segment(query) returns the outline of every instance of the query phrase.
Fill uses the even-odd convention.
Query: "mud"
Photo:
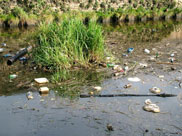
[[[121,77],[114,77],[111,68],[107,69],[108,73],[104,72],[83,72],[80,76],[80,81],[68,81],[60,84],[55,88],[51,88],[49,96],[40,96],[36,87],[29,86],[33,82],[33,78],[44,77],[50,78],[48,73],[35,70],[30,70],[28,66],[18,61],[12,66],[6,66],[6,59],[1,56],[11,51],[15,52],[22,47],[26,47],[26,35],[30,35],[33,30],[1,30],[0,42],[6,42],[7,46],[6,51],[0,54],[0,87],[0,122],[0,135],[4,135],[8,136],[17,135],[21,136],[25,135],[30,136],[34,135],[36,136],[45,135],[43,136],[70,135],[78,136],[85,135],[91,136],[94,135],[114,135],[137,136],[142,135],[146,136],[161,135],[161,136],[172,135],[178,136],[182,135],[182,91],[179,84],[182,80],[182,68],[181,64],[182,58],[182,26],[180,22],[156,22],[162,26],[156,29],[154,22],[144,24],[123,24],[119,26],[105,26],[106,44],[118,60],[117,64],[124,66],[125,62],[130,67],[136,64],[134,68],[125,75]],[[156,86],[162,89],[162,93],[176,94],[177,97],[164,98],[156,97],[123,97],[101,98],[85,98],[83,99],[78,97],[79,92],[87,94],[93,86],[101,86],[102,90],[99,94],[116,94],[120,93],[133,94],[151,94],[149,89]],[[150,99],[160,107],[160,113],[147,112],[143,110],[144,103],[146,99]],[[30,100],[26,99],[26,93],[31,89],[33,92],[34,99]],[[137,77],[142,80],[139,82],[129,82],[127,77]],[[19,76],[10,83],[8,75],[16,73]],[[175,60],[172,66],[169,58],[173,52]],[[147,63],[147,68],[141,68],[138,63]],[[135,50],[128,54],[127,49],[131,47]],[[107,130],[108,123],[112,127],[114,131]],[[124,88],[125,84],[132,84],[131,88]],[[150,50],[150,54],[145,54],[144,49]],[[155,61],[149,61],[151,56],[154,56]],[[28,86],[22,87],[26,81]],[[127,53],[128,57],[122,55]],[[176,67],[172,71],[171,67]],[[131,28],[135,28],[130,32]],[[126,32],[122,29],[125,28]]]

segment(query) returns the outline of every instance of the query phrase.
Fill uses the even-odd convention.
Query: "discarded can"
[[[4,51],[4,49],[2,48],[0,48],[0,53]]]
[[[15,74],[11,74],[13,75],[9,75],[10,80],[11,79],[14,79],[18,76]]]
[[[134,51],[134,48],[128,48],[127,52],[130,53]]]
[[[150,53],[150,50],[146,49],[144,49],[144,52],[148,54]]]
[[[29,91],[29,93],[28,91],[26,95],[28,100],[33,99],[33,93]]]

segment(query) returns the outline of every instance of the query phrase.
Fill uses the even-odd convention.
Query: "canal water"
[[[46,85],[51,89],[50,94],[42,96],[37,91],[39,87],[34,82],[34,78],[43,77],[51,78],[49,73],[38,70],[33,66],[28,63],[24,63],[18,60],[11,66],[7,66],[6,62],[8,58],[2,56],[8,53],[13,54],[20,49],[25,47],[31,43],[31,35],[34,34],[35,28],[20,29],[14,28],[6,30],[0,28],[0,43],[6,43],[7,46],[0,45],[4,50],[0,55],[0,131],[0,135],[5,136],[33,136],[31,135],[40,136],[83,136],[87,135],[90,136],[100,135],[115,136],[121,135],[130,136],[158,136],[156,135],[166,136],[173,135],[178,136],[182,135],[182,91],[181,87],[182,77],[182,22],[167,21],[169,22],[150,22],[131,24],[103,25],[106,47],[110,50],[117,60],[117,64],[124,66],[126,63],[131,70],[126,75],[120,76],[114,76],[112,68],[99,69],[90,71],[84,71],[77,74],[77,80],[74,79],[54,85],[50,83]],[[149,89],[155,86],[161,88],[163,93],[176,94],[178,97],[168,97],[164,98],[158,97],[102,97],[80,98],[78,97],[80,93],[88,94],[92,89],[93,86],[101,86],[102,90],[98,94],[151,94]],[[160,113],[156,113],[148,112],[143,110],[144,103],[147,98],[160,107]],[[28,100],[25,93],[32,90],[34,99]],[[137,77],[142,81],[136,82],[132,82],[127,79],[130,77]],[[17,78],[10,80],[9,75],[16,74]],[[133,53],[127,53],[127,48],[134,48]],[[125,90],[124,86],[129,83],[133,86]],[[171,65],[171,54],[174,54],[174,60],[173,65]],[[106,128],[110,124],[114,131],[110,131]],[[148,49],[150,54],[145,53],[143,49]],[[141,64],[148,64],[144,69]],[[154,56],[155,60],[150,59]]]

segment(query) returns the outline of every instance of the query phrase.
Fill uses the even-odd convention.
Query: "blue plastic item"
[[[133,52],[134,48],[128,48],[127,52],[129,53]]]
[[[7,58],[8,57],[12,57],[13,55],[8,53],[8,54],[3,55],[3,57]]]

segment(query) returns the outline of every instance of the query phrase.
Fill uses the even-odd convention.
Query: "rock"
[[[156,104],[149,104],[144,106],[143,105],[143,109],[146,111],[150,112],[159,113],[160,111],[159,105],[158,107]]]
[[[49,88],[47,87],[41,87],[39,90],[40,94],[48,94],[49,92]]]
[[[107,127],[108,131],[114,131],[113,126],[111,124],[107,124]]]
[[[157,87],[152,87],[154,88],[149,89],[151,93],[158,94],[160,94],[161,90],[161,89]]]
[[[40,84],[47,83],[49,82],[47,78],[35,78],[34,80],[38,83]]]

